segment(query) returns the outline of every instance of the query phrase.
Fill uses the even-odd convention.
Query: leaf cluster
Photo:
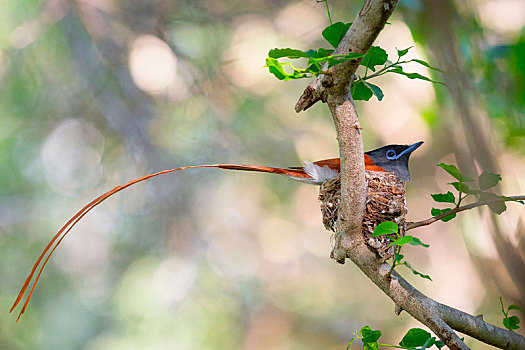
[[[459,208],[462,201],[469,196],[476,198],[478,202],[487,202],[488,207],[494,212],[499,215],[506,210],[506,201],[518,201],[510,197],[498,195],[489,191],[495,187],[502,179],[501,175],[485,171],[480,174],[476,180],[473,179],[461,172],[456,166],[443,163],[436,165],[440,167],[457,180],[449,183],[457,193],[455,196],[450,190],[446,193],[431,194],[433,200],[439,203],[447,203],[454,204],[455,208]],[[431,208],[431,215],[437,216],[448,212],[454,208],[447,208],[443,209]],[[453,213],[441,219],[443,222],[449,221],[456,217],[456,213]],[[523,204],[522,200],[518,202]]]
[[[384,95],[379,87],[368,82],[369,79],[389,73],[393,73],[405,76],[410,79],[419,79],[434,83],[444,84],[417,73],[404,72],[403,65],[408,63],[415,62],[433,70],[440,71],[438,68],[433,67],[428,63],[420,59],[402,60],[400,59],[407,54],[411,47],[401,50],[397,50],[398,57],[395,62],[388,61],[388,55],[385,50],[377,46],[372,46],[362,60],[361,65],[365,66],[365,72],[362,77],[358,75],[356,80],[352,85],[351,89],[352,95],[355,100],[369,100],[374,94],[380,102]],[[369,75],[369,70],[375,72]],[[381,67],[376,70],[377,65]]]
[[[395,223],[391,221],[386,221],[377,225],[373,233],[372,237],[385,236],[392,240],[388,247],[395,246],[395,250],[392,265],[388,275],[394,270],[396,266],[403,265],[410,269],[412,273],[425,279],[432,280],[430,276],[423,274],[416,270],[404,259],[404,255],[401,254],[401,250],[404,245],[409,244],[415,246],[421,246],[427,248],[430,246],[424,243],[418,238],[410,235],[400,236],[399,233],[399,226]]]
[[[429,332],[419,328],[413,328],[408,331],[399,343],[399,345],[381,344],[378,341],[381,336],[381,330],[373,330],[368,326],[363,326],[359,332],[354,333],[355,337],[350,340],[347,349],[348,350],[353,342],[358,339],[362,341],[364,350],[378,350],[380,346],[411,350],[423,350],[428,349],[434,346],[440,349],[444,346],[443,342],[435,337],[431,336]]]
[[[400,59],[407,54],[410,49],[397,50],[398,59],[394,62],[389,62],[387,52],[379,46],[372,46],[366,54],[356,53],[350,53],[343,55],[333,55],[334,50],[341,42],[352,23],[337,22],[324,29],[322,35],[333,49],[320,48],[316,50],[312,49],[305,51],[289,48],[270,50],[266,59],[266,66],[277,79],[285,81],[312,77],[322,74],[330,74],[328,69],[340,63],[348,61],[360,62],[360,65],[365,67],[365,72],[363,76],[357,76],[351,87],[351,92],[354,100],[369,100],[374,94],[380,102],[385,96],[380,88],[366,80],[389,73],[404,75],[410,79],[419,79],[435,83],[440,83],[418,73],[405,72],[402,66],[413,61],[428,68],[440,71],[423,60],[418,59],[404,60]],[[305,68],[299,68],[288,62],[280,62],[281,57],[291,60],[306,59]],[[374,72],[369,75],[369,71]]]

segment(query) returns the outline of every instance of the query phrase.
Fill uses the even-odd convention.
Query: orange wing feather
[[[330,168],[335,170],[340,171],[340,158],[334,158],[330,159],[322,160],[314,162],[314,164],[315,164],[322,167],[324,166],[328,166]],[[381,167],[376,165],[372,159],[366,154],[364,154],[365,165],[365,169],[371,171],[379,171],[386,172],[386,170]]]
[[[381,167],[376,165],[374,161],[366,154],[364,155],[365,161],[365,169],[371,171],[377,171],[386,172],[386,170]]]
[[[340,158],[334,158],[330,159],[322,160],[314,162],[314,164],[320,166],[320,167],[327,166],[331,169],[333,169],[339,171],[340,171]]]

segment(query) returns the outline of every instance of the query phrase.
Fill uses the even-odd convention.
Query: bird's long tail
[[[34,265],[30,273],[26,279],[10,311],[11,312],[16,308],[24,296],[32,280],[32,285],[17,319],[17,322],[24,313],[33,294],[38,281],[45,267],[54,251],[65,237],[78,222],[90,211],[111,196],[133,185],[150,179],[157,176],[175,172],[181,170],[197,168],[214,168],[260,172],[280,174],[295,178],[309,178],[310,176],[305,173],[303,169],[288,169],[249,165],[221,164],[213,164],[209,165],[204,165],[181,167],[167,170],[147,175],[131,181],[123,185],[118,186],[96,198],[85,206],[72,217],[55,235],[46,246]],[[32,279],[38,268],[38,272],[34,280]]]

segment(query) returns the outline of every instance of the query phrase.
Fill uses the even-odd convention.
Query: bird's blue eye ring
[[[386,152],[386,159],[391,160],[395,160],[396,158],[396,152],[394,150],[390,149]]]

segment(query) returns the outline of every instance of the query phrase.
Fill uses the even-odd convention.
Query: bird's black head
[[[364,153],[369,156],[374,163],[378,166],[389,172],[393,172],[404,182],[411,181],[408,165],[410,154],[424,143],[422,141],[409,145],[389,145]]]

